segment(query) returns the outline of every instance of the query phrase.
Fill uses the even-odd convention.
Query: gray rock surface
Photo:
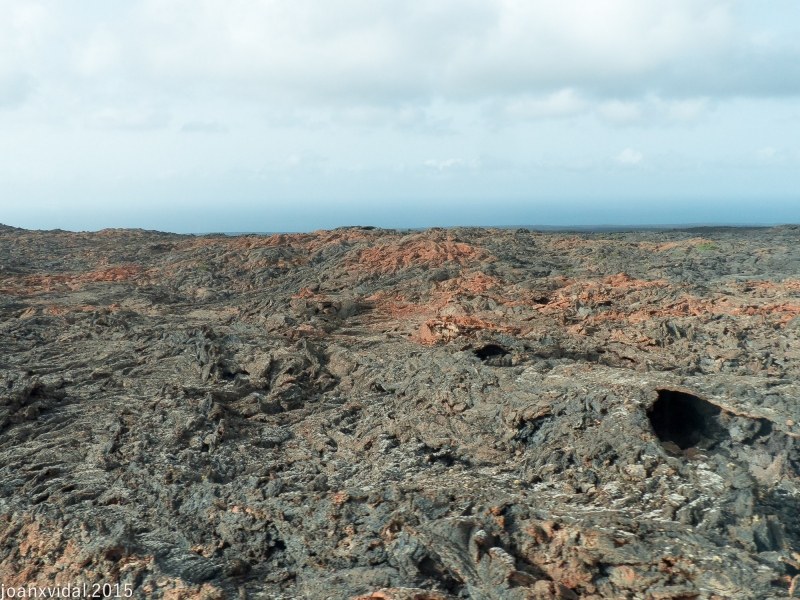
[[[135,598],[494,599],[604,598],[787,598],[800,569],[800,227],[599,234],[538,233],[523,230],[437,229],[415,232],[354,228],[277,236],[183,236],[128,229],[85,233],[28,231],[0,226],[0,582],[6,586],[99,583],[131,584]]]

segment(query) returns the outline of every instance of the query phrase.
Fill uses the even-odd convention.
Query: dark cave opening
[[[688,393],[672,390],[663,389],[657,390],[658,398],[648,412],[648,417],[654,431],[661,442],[672,442],[682,450],[693,447],[710,448],[728,436],[728,431],[716,420],[721,412],[721,408],[697,396]]]
[[[800,568],[796,568],[792,563],[784,560],[783,562],[786,572],[789,576],[793,578],[800,575]]]
[[[454,455],[448,452],[444,452],[440,453],[430,454],[426,456],[425,460],[431,464],[440,463],[447,467],[452,467],[455,463],[457,459]]]
[[[457,574],[453,573],[448,569],[438,560],[438,556],[434,555],[434,557],[427,556],[418,563],[418,568],[420,575],[439,584],[437,587],[441,587],[443,590],[453,594],[458,594],[463,588],[463,581],[459,578]]]
[[[507,355],[510,352],[505,348],[496,344],[488,344],[474,350],[474,354],[481,360],[486,360]]]

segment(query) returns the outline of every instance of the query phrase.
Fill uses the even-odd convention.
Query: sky
[[[179,232],[304,231],[348,225],[374,225],[383,227],[689,224],[765,224],[800,222],[800,0],[700,0],[274,0],[4,0],[0,4],[0,223],[35,229],[95,230],[107,227],[139,227]]]

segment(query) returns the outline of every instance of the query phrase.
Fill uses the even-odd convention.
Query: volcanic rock
[[[136,598],[364,599],[433,600],[787,598],[800,582],[800,227],[785,227],[581,234],[492,229],[405,231],[354,227],[294,235],[188,236],[136,230],[106,230],[94,233],[0,229],[0,584],[11,586],[127,584]]]

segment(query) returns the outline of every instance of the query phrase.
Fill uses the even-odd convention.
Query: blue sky
[[[0,4],[0,222],[31,228],[97,229],[105,227],[139,227],[177,231],[294,231],[359,224],[399,227],[467,225],[552,225],[800,222],[800,1],[765,2],[698,0],[486,0],[390,1],[228,0],[58,1],[6,0]]]

